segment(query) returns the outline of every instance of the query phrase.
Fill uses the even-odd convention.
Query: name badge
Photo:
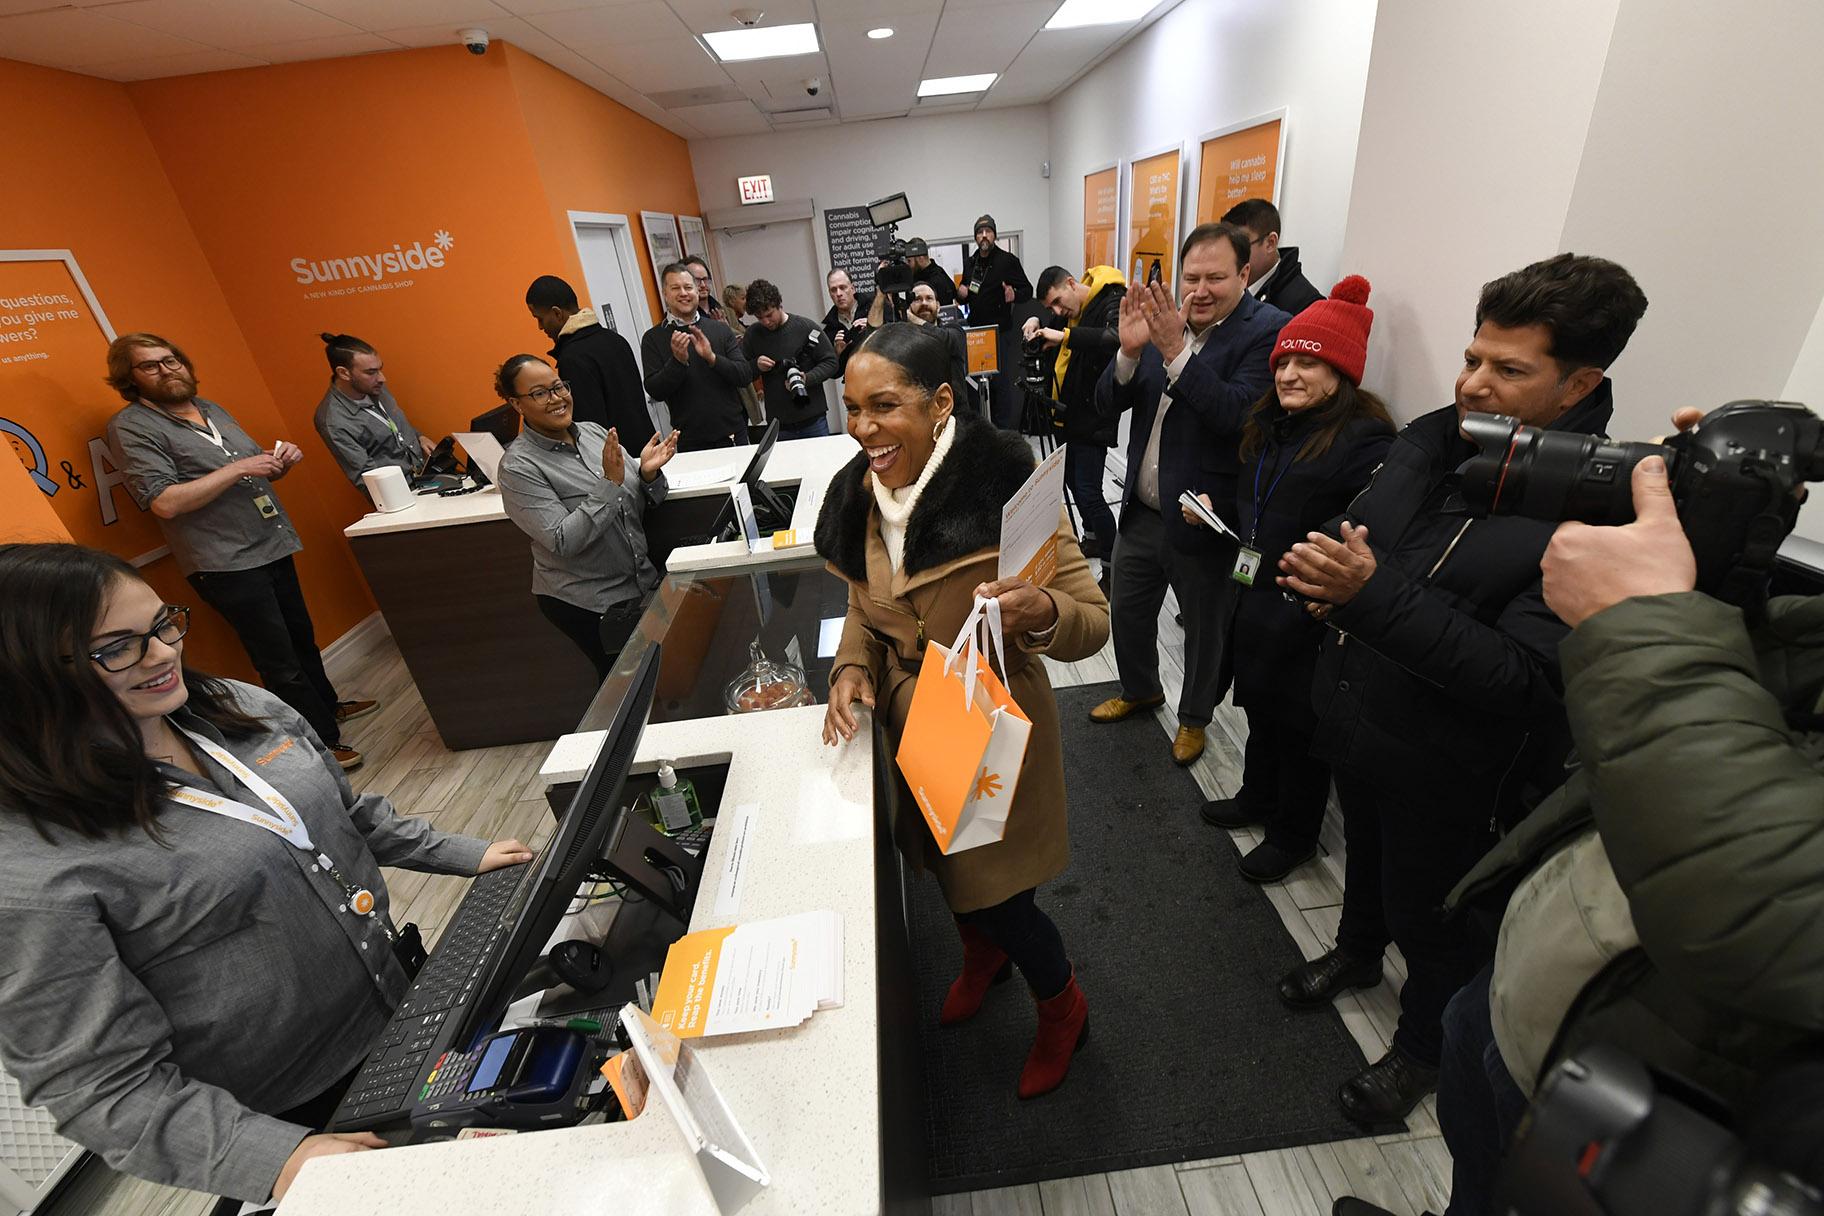
[[[1235,581],[1245,586],[1252,586],[1256,580],[1262,558],[1262,553],[1242,545],[1238,550],[1231,576]]]
[[[278,517],[279,513],[277,505],[269,494],[260,494],[253,499],[254,504],[264,519],[273,519]]]

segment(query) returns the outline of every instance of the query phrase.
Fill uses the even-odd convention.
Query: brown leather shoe
[[[1172,745],[1172,755],[1174,762],[1181,766],[1188,766],[1197,760],[1205,749],[1205,728],[1180,724]]]
[[[1091,709],[1089,716],[1094,723],[1111,723],[1120,721],[1138,712],[1156,707],[1164,703],[1163,693],[1154,697],[1136,701],[1131,701],[1121,696],[1111,698]]]
[[[360,767],[364,760],[362,754],[354,749],[343,745],[335,745],[330,749],[338,764],[345,772]]]
[[[365,699],[367,700],[350,700],[337,702],[334,707],[335,716],[338,724],[362,717],[375,711],[380,706],[377,700]]]

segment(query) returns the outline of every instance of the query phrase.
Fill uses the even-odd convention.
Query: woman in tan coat
[[[1040,653],[1071,662],[1099,652],[1109,635],[1108,609],[1061,511],[1056,575],[1044,589],[1017,579],[996,580],[1001,509],[1035,467],[1032,451],[1021,435],[995,429],[969,412],[955,414],[948,343],[929,329],[896,322],[875,330],[849,361],[845,374],[847,431],[864,449],[830,484],[816,530],[817,549],[849,586],[848,609],[824,729],[826,744],[854,737],[853,701],[876,709],[895,742],[905,722],[928,640],[950,643],[980,595],[999,599],[1007,652],[1006,684],[1033,727],[1003,840],[946,857],[938,852],[920,818],[906,815],[895,827],[901,848],[917,866],[935,872],[958,924],[964,950],[962,973],[951,986],[940,1019],[947,1026],[974,1016],[991,985],[1019,967],[1037,1003],[1038,1031],[1018,1084],[1022,1099],[1048,1092],[1062,1082],[1075,1049],[1087,1038],[1087,1009],[1056,926],[1034,903],[1035,887],[1061,873],[1069,861],[1066,804],[1057,711]]]

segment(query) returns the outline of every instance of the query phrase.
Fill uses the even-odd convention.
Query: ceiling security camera
[[[822,86],[822,82],[820,78],[813,77],[804,79],[800,82],[808,96],[815,97],[820,93]]]
[[[469,28],[458,31],[458,37],[470,53],[477,56],[485,55],[490,43],[490,37],[486,29],[474,28]]]

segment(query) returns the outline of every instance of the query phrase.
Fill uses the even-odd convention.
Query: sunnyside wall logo
[[[433,235],[428,249],[423,241],[413,241],[410,247],[398,242],[389,248],[316,260],[300,257],[291,259],[289,265],[296,282],[304,286],[325,285],[304,293],[304,299],[331,298],[378,291],[401,290],[415,285],[414,273],[445,268],[454,239],[449,230],[437,229]]]

